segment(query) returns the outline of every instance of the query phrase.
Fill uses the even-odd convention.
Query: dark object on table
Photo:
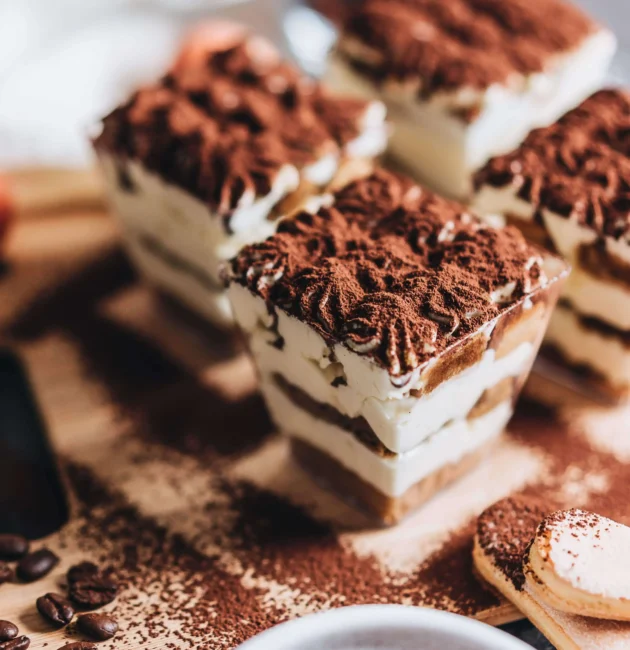
[[[46,439],[45,430],[23,368],[18,360],[10,351],[0,349],[0,513],[0,533],[22,534],[29,538],[41,538],[57,530],[68,520],[68,510],[61,482],[59,478],[50,448]]]
[[[503,626],[502,629],[532,646],[537,650],[554,650],[554,648],[545,638],[528,620],[525,619],[520,621]]]

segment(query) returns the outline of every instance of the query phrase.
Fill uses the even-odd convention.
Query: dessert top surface
[[[585,37],[597,29],[596,24],[577,8],[562,0],[424,0],[362,0],[348,13],[340,48],[368,74],[377,80],[395,80],[418,85],[419,95],[426,97],[437,91],[451,91],[463,88],[484,89],[495,83],[506,83],[513,74],[527,75],[544,70],[551,58],[579,46]],[[356,47],[356,41],[366,47]]]
[[[508,154],[492,159],[475,177],[475,186],[510,187],[520,198],[532,204],[537,211],[544,208],[594,230],[599,234],[619,239],[630,237],[630,94],[616,89],[599,91],[551,126],[533,131],[519,148]]]
[[[207,28],[180,57],[169,73],[157,84],[138,90],[128,102],[105,117],[103,130],[95,145],[142,161],[146,166],[188,190],[222,213],[235,209],[244,197],[264,196],[269,193],[280,170],[288,164],[301,168],[342,147],[361,133],[368,104],[362,100],[331,97],[317,84],[309,80],[280,58],[278,52],[266,40],[256,37],[233,25],[220,24]]]
[[[382,170],[337,192],[332,207],[324,207],[316,214],[304,212],[281,222],[276,235],[261,243],[248,246],[231,262],[230,279],[241,284],[265,300],[311,326],[329,343],[341,343],[351,350],[369,356],[393,376],[404,376],[487,322],[547,282],[540,253],[514,228],[496,229],[483,224],[460,205],[433,194],[401,176]]]
[[[483,553],[491,559],[493,563],[512,583],[516,589],[521,590],[526,582],[523,570],[523,559],[530,543],[533,539],[540,523],[548,512],[543,503],[533,498],[516,496],[504,498],[488,508],[479,516],[477,524],[476,540]]]
[[[627,550],[630,543],[630,528],[594,513],[578,509],[554,512],[547,517],[539,527],[536,537],[537,547],[543,560],[550,561],[556,574],[577,589],[594,594],[614,598],[630,599],[630,587],[628,580],[630,573],[630,564],[627,557]]]

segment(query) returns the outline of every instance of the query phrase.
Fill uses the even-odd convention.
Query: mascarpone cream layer
[[[597,330],[586,328],[582,325],[579,318],[574,311],[560,304],[552,314],[545,341],[555,346],[570,363],[577,365],[586,365],[608,380],[615,388],[626,389],[630,386],[630,348],[625,346],[619,337],[612,335],[607,335]]]
[[[510,401],[502,403],[486,414],[470,421],[464,419],[451,422],[422,443],[411,450],[393,457],[381,457],[355,438],[352,434],[339,427],[318,419],[294,404],[275,384],[271,377],[264,374],[261,378],[261,388],[272,417],[284,433],[304,441],[335,459],[350,471],[389,497],[398,497],[415,484],[446,466],[457,462],[500,435],[512,414],[512,406]]]
[[[422,388],[423,380],[420,374],[404,388],[394,386],[388,373],[367,357],[361,356],[340,345],[333,347],[334,358],[322,337],[307,325],[279,310],[274,333],[268,329],[271,323],[265,302],[238,284],[234,284],[228,289],[237,320],[250,337],[250,348],[261,373],[270,375],[277,373],[320,403],[329,405],[348,417],[364,417],[380,441],[389,449],[398,453],[409,451],[442,428],[447,422],[464,418],[486,390],[506,378],[520,376],[532,363],[534,348],[530,342],[522,343],[502,358],[496,359],[494,350],[487,350],[480,361],[445,381],[429,392],[418,397],[409,394],[410,388]],[[283,339],[282,349],[270,344],[279,336]],[[334,379],[343,379],[346,384],[332,385]]]
[[[133,264],[147,281],[169,294],[176,297],[185,306],[220,328],[230,328],[233,324],[232,312],[228,297],[224,291],[210,286],[196,275],[190,273],[182,267],[169,263],[146,247],[134,233],[128,232],[123,241],[126,250]]]

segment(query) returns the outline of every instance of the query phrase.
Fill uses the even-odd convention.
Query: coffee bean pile
[[[94,610],[113,602],[118,594],[118,583],[109,575],[91,562],[84,562],[70,567],[66,575],[68,588],[67,595],[50,592],[39,597],[36,602],[36,607],[43,619],[56,628],[62,628],[70,624],[74,618],[77,610]],[[47,575],[59,562],[58,556],[46,547],[31,552],[28,540],[22,536],[9,534],[0,534],[0,584],[17,580],[29,583],[40,579]],[[112,638],[118,631],[118,623],[111,615],[102,613],[88,613],[77,616],[76,629],[85,636],[95,641],[104,641]],[[10,621],[0,620],[0,650],[26,650],[30,644],[30,639],[24,635],[20,636],[18,627]],[[87,641],[78,641],[66,644],[59,650],[95,650],[95,644]]]

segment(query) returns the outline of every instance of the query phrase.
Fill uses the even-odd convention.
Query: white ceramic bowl
[[[392,605],[364,605],[337,609],[304,617],[284,623],[265,631],[241,645],[238,650],[445,650],[532,650],[529,646],[505,633],[487,625],[462,616],[430,609]]]

